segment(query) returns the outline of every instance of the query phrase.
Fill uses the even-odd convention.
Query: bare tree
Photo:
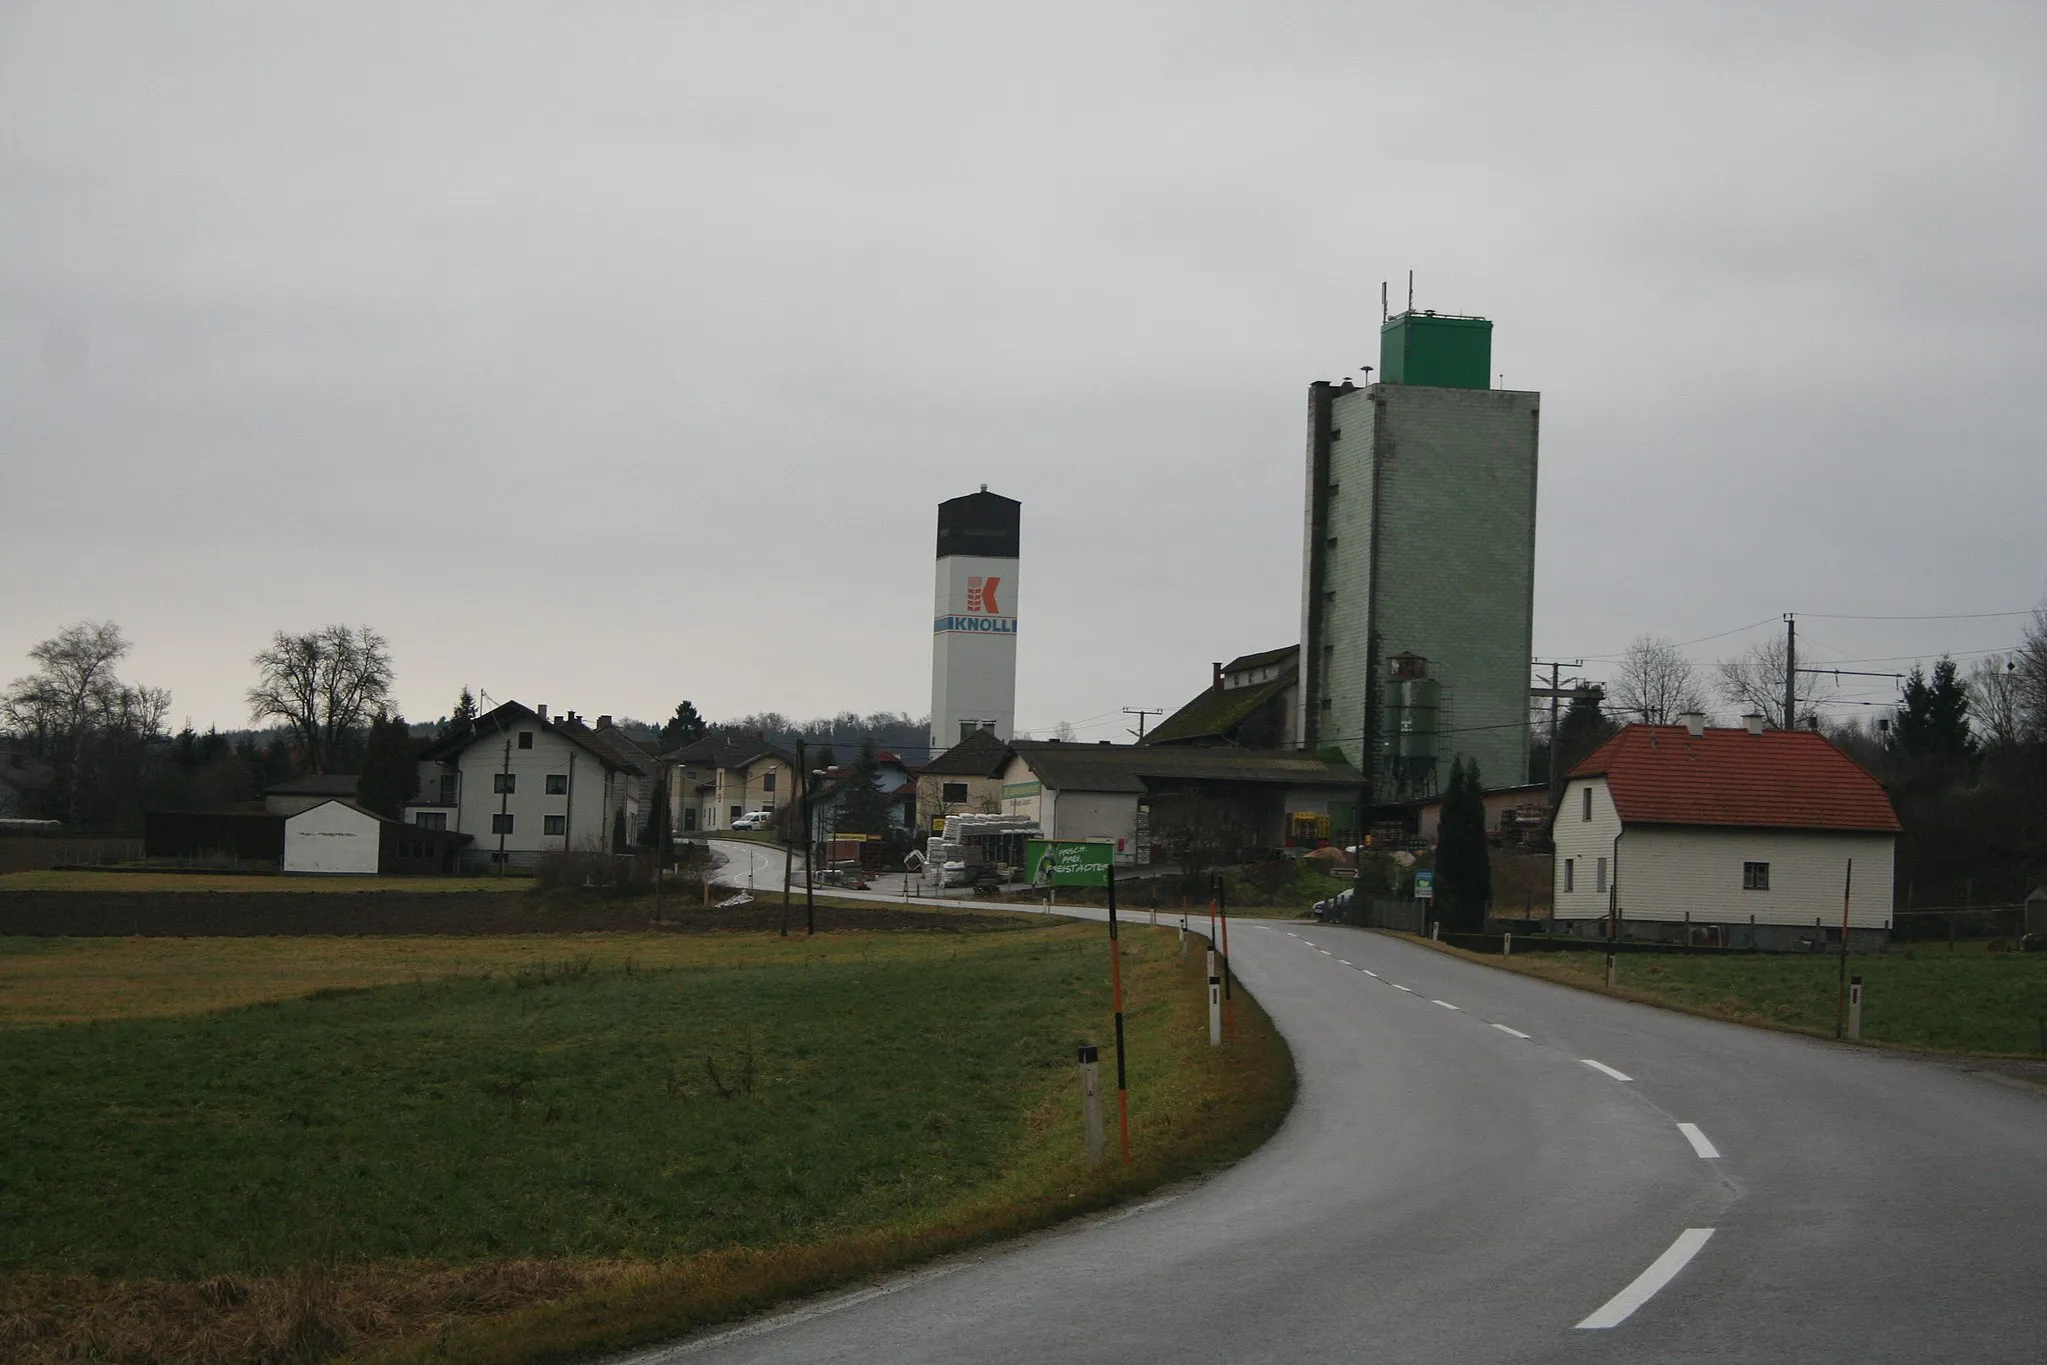
[[[261,680],[246,695],[254,720],[279,719],[289,727],[301,749],[308,771],[322,774],[351,736],[371,718],[387,709],[394,675],[385,639],[365,625],[353,631],[347,625],[330,625],[300,635],[277,631],[270,646],[253,657]]]
[[[1629,646],[1620,663],[1608,696],[1612,709],[1621,719],[1653,724],[1669,724],[1688,711],[1705,711],[1707,703],[1706,693],[1698,681],[1694,664],[1670,639],[1642,634]]]
[[[1723,699],[1743,712],[1760,712],[1767,727],[1786,728],[1783,703],[1786,665],[1786,641],[1780,638],[1756,644],[1737,657],[1718,663],[1718,689]],[[1811,726],[1818,718],[1817,706],[1838,695],[1838,685],[1829,677],[1801,674],[1797,681],[1797,726]]]
[[[2028,738],[2047,736],[2047,605],[2042,605],[2036,612],[2013,659],[2016,690],[2016,699],[2023,735]]]
[[[2019,672],[2017,655],[1994,653],[1977,660],[1971,667],[1967,681],[1971,725],[1987,748],[2010,748],[2026,739],[2032,731],[2026,700],[2026,680]]]
[[[120,802],[120,789],[132,788],[148,744],[159,737],[171,697],[164,689],[124,684],[114,670],[131,648],[117,623],[85,621],[69,627],[29,651],[39,670],[12,683],[0,698],[0,719],[56,769],[58,785],[52,809],[71,821],[104,819]]]

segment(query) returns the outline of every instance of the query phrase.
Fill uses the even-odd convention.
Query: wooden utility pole
[[[1787,626],[1787,644],[1784,686],[1784,703],[1783,729],[1794,730],[1798,728],[1796,709],[1796,692],[1795,681],[1797,672],[1796,654],[1795,615],[1787,612],[1783,618]]]
[[[1150,716],[1164,714],[1161,709],[1134,708],[1122,708],[1122,713],[1138,716],[1138,728],[1134,731],[1125,731],[1132,734],[1140,742],[1144,739],[1146,718]]]
[[[806,765],[804,741],[799,737],[795,740],[796,760],[801,794],[801,816],[803,824],[806,854],[805,887],[806,915],[806,936],[814,936],[814,872],[815,852],[810,800],[810,775]]]

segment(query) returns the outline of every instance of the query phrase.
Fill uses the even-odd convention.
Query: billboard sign
[[[1416,899],[1433,901],[1433,889],[1434,873],[1432,869],[1417,869],[1414,875],[1414,893]]]
[[[1032,884],[1036,886],[1077,886],[1106,887],[1114,845],[1108,841],[1048,840],[1032,839],[1026,844],[1026,865],[1030,869]]]

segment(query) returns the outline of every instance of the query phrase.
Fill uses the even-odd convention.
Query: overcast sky
[[[79,618],[116,619],[136,643],[124,674],[173,691],[172,724],[242,726],[250,656],[275,629],[367,622],[389,636],[408,717],[443,715],[465,682],[499,698],[655,719],[689,696],[708,715],[928,709],[934,504],[982,484],[1024,501],[1018,725],[1120,737],[1121,706],[1177,706],[1206,684],[1210,661],[1298,639],[1305,385],[1376,363],[1380,280],[1418,272],[1418,306],[1491,316],[1505,385],[1544,391],[1535,645],[1545,658],[1610,655],[1644,631],[1696,644],[1702,664],[1764,635],[1791,610],[1814,657],[1846,661],[2006,646],[2021,620],[1863,621],[1819,617],[2015,612],[2046,596],[2047,6],[2035,4],[681,4],[0,4],[0,680],[28,671],[27,649]]]

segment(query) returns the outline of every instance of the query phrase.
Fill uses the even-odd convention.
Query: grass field
[[[1883,955],[1850,957],[1849,972],[1864,979],[1863,1040],[1918,1049],[2041,1056],[2041,1020],[2047,1017],[2047,954],[1989,953],[1982,944],[1967,944],[1951,955],[1946,945],[1898,947]],[[1625,954],[1617,958],[1617,995],[1740,1022],[1832,1036],[1836,1018],[1838,958],[1818,955],[1753,955],[1701,956]],[[1540,952],[1517,948],[1512,958],[1484,957],[1479,960],[1571,985],[1603,989],[1604,956],[1596,952]]]
[[[0,874],[0,891],[70,891],[151,893],[219,891],[255,892],[359,893],[367,891],[447,892],[523,890],[532,884],[529,877],[387,876],[376,877],[251,875],[133,871],[38,870]]]
[[[1181,959],[1168,932],[1125,934],[1136,1167],[1089,1172],[1081,1158],[1073,1045],[1108,1041],[1107,950],[1101,927],[1058,924],[998,934],[613,935],[559,939],[0,940],[0,1153],[0,1338],[9,1360],[323,1359],[349,1348],[384,1359],[557,1360],[645,1341],[788,1295],[1056,1219],[1247,1150],[1278,1124],[1292,1093],[1285,1047],[1249,1000],[1234,1050],[1209,1051],[1198,955]]]

